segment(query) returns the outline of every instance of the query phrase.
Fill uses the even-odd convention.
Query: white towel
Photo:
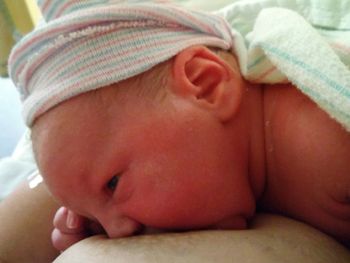
[[[349,65],[344,64],[350,62],[350,1],[332,1],[333,8],[325,9],[323,0],[322,5],[316,5],[317,1],[313,1],[313,5],[308,1],[283,1],[240,1],[218,12],[226,18],[235,30],[240,32],[240,36],[235,40],[236,51],[239,60],[242,73],[247,80],[259,83],[278,83],[290,81],[315,102],[332,117],[342,124],[350,132],[350,74]],[[300,8],[301,4],[309,8]],[[299,11],[306,10],[307,14]],[[325,12],[330,13],[327,17]]]

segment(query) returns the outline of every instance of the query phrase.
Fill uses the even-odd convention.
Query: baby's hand
[[[96,229],[91,229],[91,227],[94,223],[90,222],[87,218],[81,216],[66,208],[67,207],[62,207],[57,210],[53,221],[54,227],[51,237],[53,245],[57,250],[62,251],[66,250],[69,247],[83,239],[91,235],[103,232],[102,227],[92,227]]]

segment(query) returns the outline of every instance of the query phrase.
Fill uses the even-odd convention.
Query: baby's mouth
[[[146,226],[142,226],[137,233],[134,234],[141,235],[150,235],[162,233],[167,232],[167,231],[163,229],[150,227]]]
[[[157,228],[145,226],[143,226],[141,230],[134,234],[139,235],[155,235],[165,233],[181,233],[194,231],[194,229],[171,229]],[[203,229],[196,229],[199,230],[205,230]]]

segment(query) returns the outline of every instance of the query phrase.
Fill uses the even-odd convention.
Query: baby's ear
[[[175,57],[172,68],[173,80],[171,87],[174,93],[180,96],[186,97],[190,99],[199,106],[204,107],[214,112],[221,121],[226,121],[233,117],[238,110],[242,97],[243,82],[239,73],[231,66],[220,57],[204,46],[193,46],[182,51]]]

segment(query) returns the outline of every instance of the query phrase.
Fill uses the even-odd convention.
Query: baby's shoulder
[[[281,155],[280,161],[291,161],[302,164],[321,174],[330,173],[333,179],[339,179],[340,175],[350,181],[350,133],[336,121],[332,118],[315,103],[295,87],[290,84],[274,85],[265,89],[265,127],[267,146],[267,150],[271,152],[276,158],[276,154]],[[286,156],[287,160],[281,157]]]
[[[265,197],[264,206],[281,211],[308,222],[339,237],[345,234],[350,241],[350,133],[307,97],[291,85],[277,85],[266,88],[265,110],[266,114],[266,151],[268,163],[268,192]]]

